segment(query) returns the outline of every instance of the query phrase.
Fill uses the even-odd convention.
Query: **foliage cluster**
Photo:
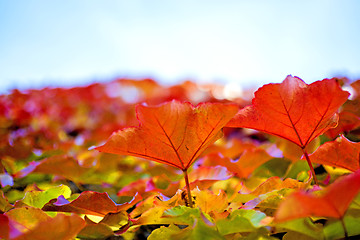
[[[106,83],[73,88],[47,88],[39,90],[14,91],[0,97],[0,212],[0,237],[6,239],[235,239],[355,239],[360,236],[360,80],[352,83],[346,78],[326,79],[308,85],[298,78],[289,76],[280,84],[267,84],[257,90],[252,100],[252,90],[235,97],[224,94],[225,86],[209,84],[200,85],[189,81],[173,86],[163,86],[150,79],[139,80],[121,79]]]

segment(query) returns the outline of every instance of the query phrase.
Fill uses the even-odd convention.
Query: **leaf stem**
[[[315,172],[309,157],[307,151],[306,152],[305,148],[302,148],[304,154],[310,169],[311,173],[311,174],[316,185],[319,185],[318,180],[317,180]]]
[[[340,219],[342,226],[344,231],[345,239],[349,239],[348,233],[345,225],[344,217],[343,215]]]
[[[188,176],[187,169],[183,169],[182,172],[183,170],[186,185],[187,191],[187,195],[189,203],[189,205],[192,209],[194,207],[193,204],[191,193],[189,181]]]

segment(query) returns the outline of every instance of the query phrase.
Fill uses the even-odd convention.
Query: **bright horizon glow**
[[[81,1],[59,1],[19,0],[19,1],[0,1],[0,93],[13,88],[22,89],[49,86],[74,86],[86,84],[96,81],[109,81],[117,77],[140,78],[152,78],[163,84],[175,84],[185,80],[200,82],[236,83],[242,86],[257,86],[272,82],[281,82],[289,74],[300,77],[307,83],[336,76],[346,76],[354,80],[360,77],[360,2],[353,0],[337,1],[333,0],[277,1],[240,1],[230,0],[220,1],[175,1],[117,0],[97,1],[93,0]]]

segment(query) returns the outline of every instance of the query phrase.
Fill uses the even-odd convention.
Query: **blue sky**
[[[202,82],[238,83],[243,86],[257,86],[271,82],[280,82],[289,74],[298,76],[308,83],[337,75],[343,75],[354,79],[360,77],[360,1],[352,0],[336,1],[332,0],[272,1],[199,0],[195,1],[185,0],[162,1],[158,0],[105,0],[101,1],[89,0],[57,0],[53,1],[29,0],[0,0],[0,93],[10,89],[49,86],[71,86],[89,83],[93,81],[107,81],[117,77],[143,78],[151,77],[165,84],[175,84],[186,79]]]

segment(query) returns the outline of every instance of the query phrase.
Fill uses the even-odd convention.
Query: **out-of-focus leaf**
[[[308,172],[309,168],[307,162],[305,161],[298,161],[291,163],[291,165],[289,167],[285,176],[287,178],[291,178],[303,181],[308,177],[309,177]]]
[[[41,209],[30,207],[24,207],[20,208],[16,208],[9,211],[5,214],[9,219],[9,233],[11,238],[14,238],[34,228],[40,224],[49,220],[50,218],[47,214],[40,210]]]
[[[7,239],[9,239],[10,231],[9,218],[5,215],[4,214],[0,214],[0,238]]]
[[[283,237],[282,239],[285,240],[291,240],[295,239],[300,240],[317,240],[318,238],[311,237],[307,235],[303,234],[299,232],[292,231],[288,231]]]
[[[158,191],[157,190],[153,181],[151,180],[153,179],[139,179],[137,180],[132,182],[128,185],[121,189],[117,194],[119,196],[132,196],[138,193],[143,197],[146,198],[149,196],[155,194],[153,193]]]
[[[297,145],[292,142],[288,141],[285,139],[277,137],[275,137],[274,136],[276,145],[282,152],[284,157],[294,162],[300,160],[303,155],[303,150],[297,146]],[[319,147],[320,143],[320,142],[319,138],[316,138],[308,144],[305,149],[308,153],[312,153]]]
[[[148,240],[162,240],[173,239],[173,235],[174,235],[182,231],[183,230],[173,224],[170,224],[168,227],[162,226],[160,228],[156,229],[149,235]]]
[[[209,190],[203,190],[195,189],[195,190],[191,192],[193,193],[196,199],[195,202],[195,206],[199,207],[202,211],[208,214],[213,215],[210,213],[220,213],[224,212],[227,208],[228,206],[228,202],[226,194],[224,191],[221,191],[217,194],[215,194]]]
[[[69,156],[63,155],[56,155],[58,156],[53,156],[45,159],[39,162],[31,162],[29,166],[23,169],[19,172],[14,175],[17,177],[23,177],[31,173],[35,172],[40,173],[51,174],[63,177],[77,182],[81,181],[81,176],[89,170],[89,168],[85,168],[80,166],[78,162],[73,158]]]
[[[336,127],[336,128],[329,129],[325,134],[326,135],[332,139],[334,139],[340,134],[346,134],[346,132],[348,132],[359,127],[360,127],[360,116],[356,115],[353,113],[347,111],[343,111],[339,113],[339,121],[337,126]]]
[[[219,219],[219,220],[215,222],[219,232],[223,235],[224,235],[241,232],[251,232],[256,229],[262,226],[261,221],[266,218],[265,214],[259,211],[239,209],[234,211],[225,219]]]
[[[165,207],[157,206],[153,206],[153,207],[148,209],[142,213],[142,214],[139,218],[134,221],[134,225],[144,225],[163,224],[169,224],[172,222],[162,218],[163,214],[166,209]]]
[[[278,240],[278,238],[273,237],[269,236],[269,231],[264,227],[262,227],[258,229],[245,236],[237,238],[233,238],[233,239],[244,240]]]
[[[86,239],[104,239],[107,237],[112,236],[115,234],[114,233],[110,226],[102,223],[94,224],[96,223],[92,224],[88,224],[78,233],[78,237]]]
[[[204,222],[202,219],[196,219],[194,225],[190,228],[188,228],[179,233],[172,235],[171,239],[178,240],[186,240],[188,239],[193,240],[197,240],[201,239],[206,240],[225,240],[225,238],[215,229],[214,225],[205,220]]]
[[[330,221],[325,225],[324,230],[324,234],[326,237],[326,239],[339,239],[344,237],[344,230],[341,221],[337,220],[333,220],[335,221]],[[346,214],[343,220],[349,237],[350,236],[360,235],[360,227],[359,229],[360,223],[360,218],[359,214],[354,215],[350,213]]]
[[[290,178],[283,180],[278,177],[271,177],[263,183],[256,188],[251,194],[256,195],[260,195],[274,190],[278,190],[286,188],[293,189],[302,189],[308,186],[304,183]]]
[[[273,176],[283,177],[285,174],[290,164],[290,162],[282,158],[274,158],[266,162],[257,168],[253,171],[253,175],[256,176],[267,178],[269,178]]]
[[[56,201],[52,201],[45,205],[41,210],[48,211],[73,212],[74,213],[87,214],[99,216],[104,216],[110,213],[117,213],[126,210],[138,202],[141,198],[140,196],[136,195],[133,200],[129,203],[122,204],[122,205],[114,203],[114,201],[109,197],[107,193],[101,193],[90,191],[85,191],[80,194],[80,196],[71,202],[67,201],[64,197],[60,196]]]
[[[86,216],[85,215],[85,220],[87,224],[81,231],[78,236],[81,238],[92,239],[96,239],[105,238],[111,236],[116,235],[119,231],[122,232],[127,230],[131,223],[131,222],[127,213],[125,212],[119,212],[117,213],[110,213],[105,216],[101,221],[97,223],[92,221]],[[124,230],[122,229],[125,228]]]
[[[196,218],[200,218],[201,214],[201,211],[197,208],[192,208],[184,206],[177,206],[172,208],[165,211],[162,218],[166,218],[173,223],[179,224],[190,225],[194,224],[194,222]]]
[[[313,194],[304,192],[303,191],[295,192],[287,197],[281,204],[275,216],[275,222],[285,222],[294,219],[312,216],[325,217],[333,217],[338,219],[342,218],[352,201],[358,194],[360,191],[360,170],[359,170],[351,174],[343,177],[337,180],[325,189],[321,196],[317,196]]]
[[[224,180],[228,179],[234,175],[225,168],[225,167],[218,166],[212,167],[202,166],[195,169],[189,174],[190,188],[192,189],[196,187],[200,189],[206,189],[210,187],[215,182],[220,180]]]
[[[12,186],[13,186],[14,182],[13,177],[8,174],[9,173],[3,173],[5,174],[0,174],[0,181],[1,187]]]
[[[121,189],[117,194],[119,196],[133,196],[137,193],[140,194],[143,198],[147,198],[152,195],[161,193],[165,195],[166,196],[173,196],[179,188],[179,181],[171,182],[170,183],[171,180],[165,176],[164,175],[156,177],[136,180],[132,182],[128,185]],[[167,188],[163,189],[157,187],[155,182],[154,181],[155,179],[158,180],[157,183],[160,182],[167,184]]]
[[[206,161],[209,165],[209,163],[223,166],[227,168],[231,172],[235,173],[238,177],[242,178],[246,178],[258,167],[272,158],[266,151],[260,148],[250,147],[242,152],[240,157],[236,161],[231,159],[227,157],[223,157],[216,153],[210,154],[206,156]]]
[[[129,217],[126,211],[120,211],[122,212],[113,213],[109,213],[99,222],[102,223],[103,223],[107,225],[120,228],[129,223]]]
[[[289,221],[281,223],[279,223],[275,225],[276,229],[278,232],[291,230],[292,231],[300,233],[312,238],[313,239],[323,239],[324,237],[323,228],[322,226],[318,224],[318,225],[314,224],[309,218],[299,218],[301,219],[296,219]]]
[[[69,198],[71,194],[71,191],[69,187],[65,185],[61,185],[57,187],[53,187],[43,191],[34,191],[26,192],[25,195],[24,199],[21,200],[21,202],[34,207],[41,208],[47,203],[51,200],[54,199],[59,198],[57,197],[62,196],[66,198]]]
[[[227,139],[227,141],[220,142],[218,141],[213,145],[208,148],[206,152],[208,154],[220,154],[225,157],[232,159],[238,159],[246,150],[257,148],[257,147],[254,143],[247,141],[246,142],[241,139],[235,138],[230,138],[232,139]]]
[[[59,214],[53,218],[49,218],[48,220],[43,222],[39,224],[34,228],[20,236],[14,239],[19,240],[36,239],[40,240],[55,239],[73,239],[81,230],[86,224],[84,220],[80,217],[76,215],[66,216],[63,214]]]
[[[353,171],[360,169],[360,143],[351,142],[343,136],[341,136],[334,141],[327,142],[320,146],[314,153],[310,155],[310,160],[315,163],[318,163],[347,169]]]
[[[250,209],[254,208],[260,204],[264,206],[264,205],[271,210],[275,208],[279,204],[283,197],[293,190],[302,189],[306,188],[307,184],[298,181],[290,178],[283,180],[278,177],[272,177],[263,182],[252,191],[250,192],[239,192],[239,194],[235,195],[233,200],[231,202],[233,203],[240,202],[245,204],[243,208]]]
[[[4,194],[0,189],[0,212],[7,212],[9,210],[13,208],[13,207],[8,201],[4,195]]]

